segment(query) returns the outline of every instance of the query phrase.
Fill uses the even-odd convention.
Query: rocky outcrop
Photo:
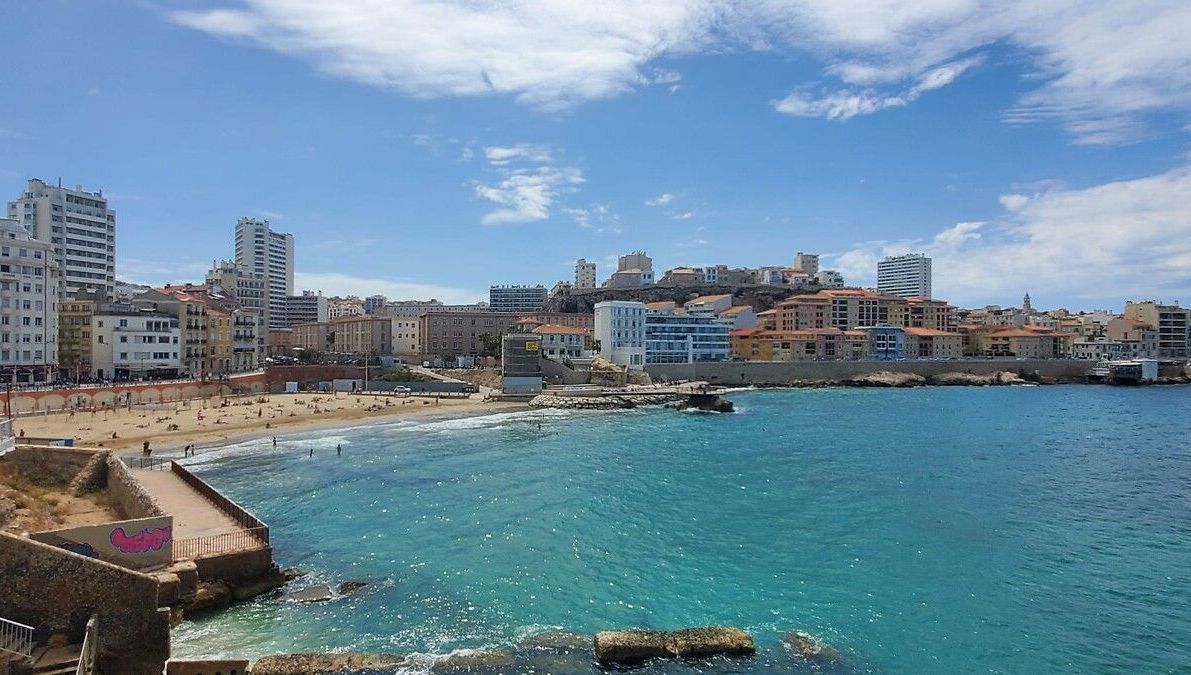
[[[577,397],[559,396],[551,394],[540,394],[532,399],[529,403],[530,407],[588,410],[629,409],[649,405],[660,405],[677,400],[678,396],[662,394],[622,394],[606,396]]]
[[[510,650],[500,649],[482,649],[480,650],[463,650],[449,654],[437,659],[431,667],[430,672],[435,675],[448,675],[479,672],[507,672],[510,667],[514,665],[514,655]]]
[[[755,645],[750,635],[741,629],[726,627],[708,627],[687,629],[672,632],[635,630],[607,631],[597,633],[594,639],[595,658],[601,665],[632,664],[656,658],[695,658],[716,655],[741,656],[755,654]]]
[[[291,593],[287,593],[282,599],[286,601],[306,603],[313,602],[321,602],[330,600],[334,597],[334,593],[330,586],[325,584],[317,584]]]
[[[695,395],[691,395],[685,400],[673,405],[676,410],[697,410],[706,412],[729,413],[734,411],[734,404],[729,400],[713,394],[699,394]]]
[[[363,588],[369,586],[369,582],[361,580],[350,580],[342,583],[338,586],[337,592],[341,595],[348,594]]]
[[[840,382],[845,386],[864,387],[894,387],[898,388],[923,386],[927,383],[925,378],[916,374],[885,371],[879,371],[845,379]]]
[[[320,675],[334,673],[349,673],[355,671],[399,666],[405,661],[402,656],[390,654],[293,654],[261,657],[253,665],[250,672],[254,675]]]
[[[817,664],[836,663],[842,660],[840,653],[835,649],[824,643],[818,638],[804,631],[793,631],[783,636],[782,641],[783,647],[792,655],[803,660]]]
[[[939,386],[988,386],[1026,384],[1025,380],[1015,373],[1007,371],[1000,371],[985,375],[980,375],[969,373],[953,372],[927,377],[927,384]]]

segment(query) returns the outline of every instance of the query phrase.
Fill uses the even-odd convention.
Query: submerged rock
[[[818,638],[804,631],[793,631],[783,636],[782,642],[787,651],[795,656],[814,663],[836,663],[842,660],[840,653],[835,649],[824,643]]]
[[[402,656],[390,654],[306,654],[279,655],[262,657],[255,662],[250,670],[253,675],[319,675],[331,673],[348,673],[358,670],[393,667],[402,665],[404,661]]]
[[[512,651],[500,649],[486,649],[482,650],[463,650],[445,656],[435,661],[431,668],[431,673],[438,675],[479,672],[506,672],[508,668],[514,664],[514,657]]]
[[[285,595],[282,599],[293,602],[318,602],[330,600],[335,596],[330,586],[325,584],[319,584],[302,589]]]
[[[370,582],[359,580],[349,580],[340,584],[338,588],[338,593],[342,595],[350,593],[370,585]]]
[[[583,651],[592,649],[592,637],[565,632],[546,632],[526,637],[517,645],[521,650]]]
[[[596,634],[594,641],[595,658],[602,664],[632,664],[654,658],[697,658],[716,655],[740,656],[755,654],[755,644],[750,635],[741,629],[728,627],[707,627],[686,629],[672,632],[632,630],[600,632]]]

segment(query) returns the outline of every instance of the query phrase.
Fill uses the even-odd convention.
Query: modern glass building
[[[647,312],[645,316],[645,360],[647,364],[691,363],[728,360],[730,356],[729,332],[732,323],[711,315],[679,313]]]

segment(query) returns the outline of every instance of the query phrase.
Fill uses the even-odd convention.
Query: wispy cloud
[[[1191,211],[1185,198],[1191,189],[1191,165],[1160,174],[1077,189],[1055,187],[1032,193],[1012,193],[1001,196],[1002,215],[987,222],[962,222],[942,230],[930,238],[864,242],[835,257],[833,263],[851,281],[868,285],[874,281],[876,263],[882,256],[920,250],[934,258],[935,294],[948,300],[968,304],[999,302],[1035,291],[1099,301],[1119,301],[1123,292],[1174,300],[1191,298]]]
[[[480,222],[485,225],[533,222],[549,218],[552,205],[560,195],[575,191],[585,180],[580,170],[575,167],[559,167],[552,164],[552,155],[545,147],[526,144],[520,144],[513,146],[490,146],[483,149],[491,168],[500,178],[494,183],[475,183],[473,188],[476,195],[501,207],[484,215]]]
[[[675,195],[667,192],[660,195],[654,198],[646,200],[644,203],[648,206],[655,207],[667,205],[675,199]]]
[[[926,92],[953,82],[974,52],[994,44],[1017,46],[1034,67],[1028,90],[1005,116],[1012,123],[1060,121],[1080,143],[1121,143],[1137,136],[1150,113],[1191,110],[1191,40],[1184,39],[1191,22],[1191,3],[1166,0],[1083,0],[981,2],[976,0],[859,0],[854,2],[753,0],[608,0],[598,3],[543,3],[521,0],[496,3],[413,0],[225,0],[225,7],[168,12],[172,21],[215,35],[248,42],[303,59],[330,75],[418,96],[508,95],[539,108],[556,109],[649,86],[676,87],[682,73],[655,65],[660,59],[702,53],[723,57],[749,50],[808,56],[823,64],[820,76],[789,84],[792,93],[773,105],[783,113],[844,119],[906,105]]]
[[[697,248],[705,246],[711,243],[707,240],[698,238],[679,242],[675,245],[681,248]]]
[[[568,208],[562,209],[563,213],[571,216],[576,224],[583,228],[592,230],[598,233],[610,232],[618,234],[623,232],[618,215],[606,204],[596,204],[586,208]]]

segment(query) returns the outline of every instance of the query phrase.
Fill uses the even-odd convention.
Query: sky
[[[595,260],[604,279],[620,254],[644,249],[658,271],[685,265],[790,265],[796,251],[816,252],[853,285],[873,285],[881,256],[915,251],[933,256],[934,295],[962,306],[1017,305],[1028,291],[1036,308],[1119,308],[1126,299],[1191,300],[1191,13],[1186,1],[774,0],[502,0],[209,0],[43,0],[5,3],[0,65],[0,200],[13,199],[33,177],[104,192],[117,212],[117,277],[151,285],[200,280],[215,259],[232,257],[235,219],[255,216],[296,237],[297,290],[465,302],[485,299],[489,284],[545,284],[572,279],[575,258]]]

